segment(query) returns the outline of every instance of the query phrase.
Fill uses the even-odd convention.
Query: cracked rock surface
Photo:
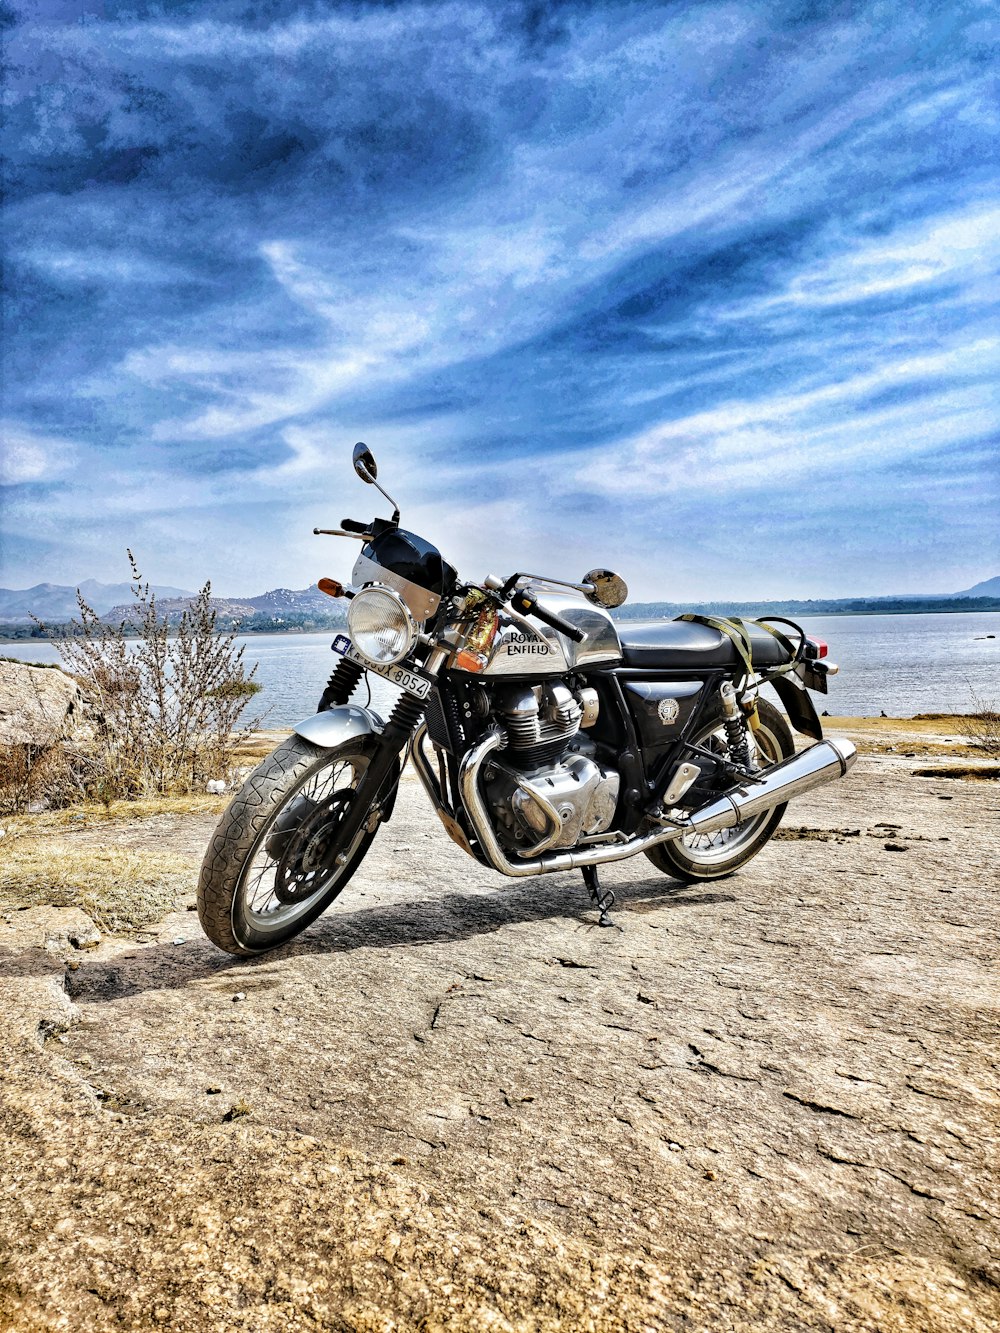
[[[294,944],[256,961],[236,961],[211,947],[189,911],[168,918],[148,945],[106,937],[85,952],[69,943],[88,923],[76,909],[31,908],[0,926],[0,987],[7,1049],[0,1115],[0,1327],[7,1329],[750,1329],[991,1330],[1000,1328],[1000,1199],[998,1189],[997,783],[919,778],[890,758],[863,755],[849,778],[792,803],[779,836],[735,878],[688,888],[666,879],[643,856],[603,869],[622,931],[597,929],[579,873],[510,882],[480,868],[449,842],[414,781],[404,781],[396,813],[338,904]],[[175,830],[179,842],[206,844],[213,820],[193,816]]]

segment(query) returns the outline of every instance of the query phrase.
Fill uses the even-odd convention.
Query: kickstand
[[[609,889],[602,889],[599,881],[598,870],[596,866],[590,865],[582,867],[583,878],[592,900],[599,912],[598,924],[602,927],[613,927],[622,930],[609,916],[609,909],[615,904],[615,894]]]

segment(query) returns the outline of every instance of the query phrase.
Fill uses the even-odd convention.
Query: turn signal
[[[340,598],[344,596],[345,592],[344,586],[336,580],[323,577],[318,580],[317,586],[320,591],[334,598]]]
[[[456,654],[454,661],[454,666],[459,669],[478,674],[484,671],[489,659],[487,654],[465,649]]]

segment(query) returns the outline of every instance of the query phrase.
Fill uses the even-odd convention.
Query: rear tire
[[[775,807],[744,825],[710,834],[687,834],[676,840],[658,844],[644,853],[657,869],[674,878],[689,883],[720,879],[732,874],[758,853],[774,833],[787,807],[787,803]],[[757,746],[757,761],[763,768],[791,756],[795,751],[793,735],[783,715],[768,701],[761,699],[758,703],[759,726],[752,734]],[[717,720],[694,737],[695,742],[709,748],[725,746],[725,731]]]
[[[346,851],[337,847],[336,826],[372,756],[375,744],[369,738],[355,738],[328,750],[294,735],[276,748],[248,777],[218,823],[202,865],[197,894],[198,915],[206,935],[219,948],[236,955],[256,955],[280,946],[309,926],[341,892],[370,847],[377,828],[363,827],[339,866],[334,861]]]

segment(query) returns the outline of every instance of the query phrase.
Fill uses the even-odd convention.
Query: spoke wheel
[[[786,805],[782,804],[739,826],[708,833],[688,833],[675,841],[659,844],[645,853],[656,867],[670,876],[689,882],[717,879],[731,874],[752,858],[770,838],[782,818]],[[764,768],[794,754],[794,740],[785,719],[777,709],[765,699],[758,702],[759,726],[751,735],[757,751],[753,756],[758,766]],[[721,754],[728,754],[725,728],[717,721],[706,726],[694,739],[697,744]]]
[[[359,739],[326,751],[295,735],[276,749],[248,778],[217,826],[202,868],[198,892],[199,916],[207,935],[217,946],[235,954],[255,954],[274,948],[301,932],[338,896],[365,855],[375,835],[381,812],[375,808],[349,846],[342,845],[338,830],[371,757],[371,740]]]

